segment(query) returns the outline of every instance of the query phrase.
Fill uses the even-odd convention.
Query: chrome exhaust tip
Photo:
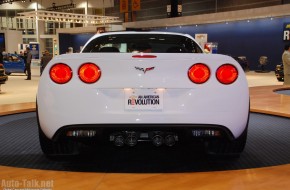
[[[153,135],[152,141],[153,145],[155,145],[157,147],[161,146],[163,144],[164,140],[164,138],[160,135],[155,135],[154,137]]]
[[[167,135],[165,138],[165,144],[170,147],[174,146],[176,142],[175,137],[172,135]]]
[[[114,141],[114,145],[120,147],[124,146],[125,142],[124,141],[124,137],[121,135],[117,135],[116,137],[115,135]]]
[[[138,139],[136,135],[136,132],[127,132],[127,137],[125,142],[128,146],[132,146],[131,147],[136,145],[138,141]]]

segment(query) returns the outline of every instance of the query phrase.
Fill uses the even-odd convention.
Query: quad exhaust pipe
[[[115,137],[114,144],[115,146],[120,147],[124,146],[125,142],[124,137],[121,135],[116,135]]]
[[[174,135],[167,135],[165,138],[165,144],[170,147],[174,146],[176,142],[176,139]]]
[[[136,135],[136,132],[129,132],[127,135],[126,141],[125,142],[127,145],[132,147],[136,145],[138,141],[138,139]]]
[[[155,135],[154,137],[153,135],[152,141],[153,145],[157,147],[161,146],[163,143],[164,142],[164,138],[160,135]]]
[[[140,141],[151,141],[154,146],[159,147],[163,145],[163,144],[170,147],[174,146],[178,140],[178,136],[175,134],[168,132],[155,132],[157,131],[149,132],[144,132],[129,131],[125,131],[116,133],[110,135],[110,141],[112,141],[116,147],[121,147],[125,145],[132,147],[136,145]]]

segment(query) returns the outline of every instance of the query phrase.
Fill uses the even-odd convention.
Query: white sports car
[[[213,154],[232,154],[237,155],[243,151],[246,143],[249,113],[249,92],[246,78],[243,70],[235,60],[228,56],[213,54],[204,54],[201,48],[190,35],[175,33],[153,32],[118,32],[98,34],[88,40],[81,53],[59,55],[52,60],[45,69],[40,79],[37,97],[37,112],[39,124],[39,134],[41,147],[45,155],[67,155],[79,153],[80,147],[85,144],[90,145],[105,141],[117,146],[134,146],[140,143],[151,143],[156,146],[172,146],[180,141],[202,141],[208,153]]]

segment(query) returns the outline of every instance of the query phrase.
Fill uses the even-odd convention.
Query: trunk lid
[[[176,53],[134,54],[125,53],[82,53],[78,54],[67,54],[56,57],[50,64],[62,62],[71,66],[75,76],[76,75],[81,64],[88,62],[94,63],[100,67],[102,73],[100,80],[91,85],[97,88],[193,88],[199,85],[192,83],[188,77],[188,71],[190,67],[196,63],[205,63],[211,69],[211,77],[204,85],[210,85],[215,79],[215,71],[221,64],[228,63],[234,64],[240,71],[240,68],[236,61],[230,57],[222,55],[196,54],[182,53],[184,54]],[[76,77],[72,78],[78,83],[83,83]]]

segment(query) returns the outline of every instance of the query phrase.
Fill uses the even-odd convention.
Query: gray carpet
[[[132,173],[177,172],[213,171],[242,169],[263,167],[280,165],[290,163],[290,119],[267,115],[251,113],[250,115],[248,141],[245,149],[240,158],[236,159],[212,158],[206,156],[198,147],[176,145],[174,148],[162,147],[155,147],[141,144],[133,148],[129,147],[117,148],[110,145],[97,150],[92,150],[80,156],[72,158],[66,158],[62,160],[51,160],[46,158],[42,153],[39,145],[36,115],[34,111],[30,113],[18,114],[0,117],[0,165],[27,168],[67,171],[98,172],[128,172]]]
[[[285,95],[289,95],[290,97],[290,90],[278,90],[280,91],[275,91],[276,93]]]

